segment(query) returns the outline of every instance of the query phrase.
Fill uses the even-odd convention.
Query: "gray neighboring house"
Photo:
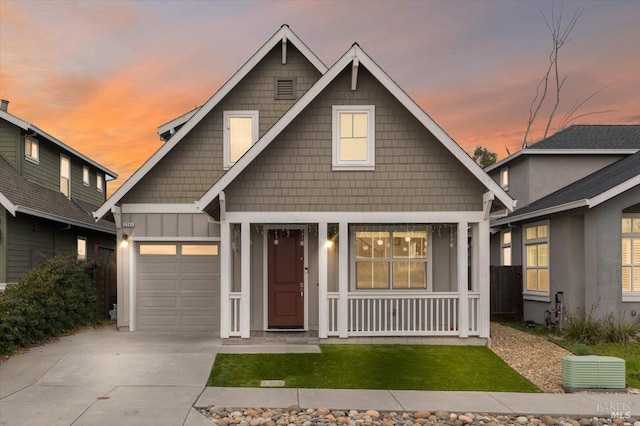
[[[13,115],[8,112],[8,101],[2,101],[0,112],[0,288],[15,282],[24,274],[39,264],[43,256],[48,257],[61,253],[75,252],[79,260],[90,258],[99,258],[106,262],[115,262],[116,229],[114,223],[107,220],[94,221],[91,213],[106,200],[107,180],[117,178],[116,174],[35,126]],[[113,300],[104,303],[115,303],[115,291]]]
[[[228,337],[248,338],[256,331],[289,330],[317,332],[319,338],[367,336],[437,336],[489,338],[489,213],[501,209],[513,210],[514,202],[356,43],[329,69],[285,24],[206,103],[157,129],[165,144],[95,212],[96,219],[113,216],[118,227],[118,326],[121,330],[202,331]]]
[[[491,265],[523,265],[522,293],[524,301],[524,319],[542,323],[546,310],[554,308],[556,293],[561,291],[566,313],[585,313],[600,317],[613,314],[633,322],[639,319],[640,307],[640,125],[574,125],[528,147],[487,168],[487,172],[518,202],[518,208],[507,215],[492,220]]]

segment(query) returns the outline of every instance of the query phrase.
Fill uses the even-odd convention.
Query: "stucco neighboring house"
[[[79,260],[94,258],[115,262],[116,229],[114,223],[107,220],[95,221],[91,213],[106,201],[107,181],[118,176],[113,172],[32,124],[8,112],[8,101],[2,101],[0,112],[0,286],[15,282],[24,274],[39,264],[42,258],[61,253],[75,252]],[[104,303],[115,303],[115,291],[113,291],[114,301],[105,300]]]
[[[281,27],[204,105],[158,128],[164,144],[95,214],[96,219],[114,215],[118,229],[118,327],[124,330],[207,331],[224,337],[250,337],[255,330],[307,330],[318,333],[319,338],[363,336],[444,336],[488,338],[489,334],[489,213],[499,209],[513,210],[514,202],[356,43],[329,69],[286,25]]]
[[[581,313],[602,317],[611,314],[636,322],[640,308],[640,125],[574,125],[524,149],[487,168],[487,172],[518,201],[518,208],[506,216],[492,220],[491,265],[523,265],[522,291],[524,302],[524,319],[543,323],[546,309],[554,309],[556,293],[561,292],[566,314]]]

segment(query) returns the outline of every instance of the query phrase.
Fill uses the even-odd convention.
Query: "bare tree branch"
[[[573,117],[574,114],[591,99],[601,92],[609,87],[611,85],[607,85],[597,90],[582,100],[578,100],[566,114],[562,118],[558,127],[558,130],[564,129],[568,123],[575,120],[576,118],[598,113],[604,113],[602,112],[598,112],[583,114],[577,117]],[[607,112],[612,112],[610,111],[604,111]]]

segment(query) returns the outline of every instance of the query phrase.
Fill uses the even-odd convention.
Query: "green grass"
[[[207,385],[210,386],[235,387],[259,387],[261,380],[284,380],[286,387],[297,388],[375,389],[489,391],[540,392],[537,387],[517,373],[486,347],[472,346],[375,345],[321,345],[321,353],[307,354],[217,354]]]

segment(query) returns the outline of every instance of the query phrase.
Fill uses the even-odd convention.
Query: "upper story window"
[[[223,138],[224,151],[223,153],[224,157],[223,162],[224,168],[230,168],[258,139],[258,127],[259,111],[224,111],[223,116],[224,125]]]
[[[25,139],[25,157],[26,159],[39,164],[39,143],[37,140],[27,136]]]
[[[511,229],[506,229],[501,232],[501,266],[512,266],[512,233]]]
[[[86,260],[87,256],[87,241],[85,237],[77,237],[77,260],[79,261]]]
[[[508,166],[504,167],[500,170],[500,186],[504,189],[508,189],[509,185],[509,170]]]
[[[87,166],[83,166],[83,172],[82,179],[83,185],[88,186],[90,185],[90,174],[89,169]]]
[[[96,185],[97,191],[102,192],[103,192],[104,188],[104,177],[101,173],[97,173],[96,176],[97,177],[96,181]]]
[[[622,281],[621,279],[623,300],[631,301],[632,300],[640,300],[640,215],[633,215],[635,216],[623,217],[622,222]]]
[[[357,229],[353,232],[352,236],[355,241],[352,259],[352,270],[356,289],[360,290],[365,289],[381,290],[398,289],[428,289],[428,230],[424,229],[383,229],[374,231]]]
[[[70,172],[71,164],[69,158],[61,155],[60,160],[60,190],[65,196],[70,197]]]
[[[524,254],[524,265],[525,273],[523,274],[525,282],[525,293],[536,295],[544,295],[548,296],[549,292],[549,226],[548,221],[529,225],[523,228]]]
[[[334,170],[374,170],[375,166],[375,109],[374,105],[368,106],[351,105],[353,106],[333,106],[332,117],[332,148],[333,152],[332,163]]]

